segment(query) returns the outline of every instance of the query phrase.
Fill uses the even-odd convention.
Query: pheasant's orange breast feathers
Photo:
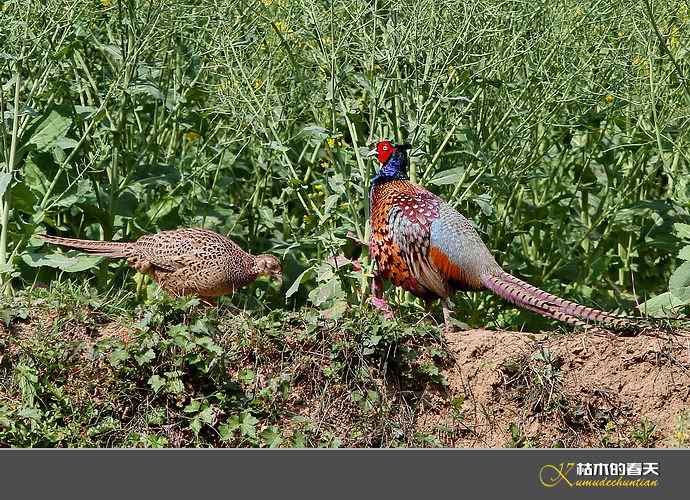
[[[445,295],[447,288],[443,278],[434,267],[429,257],[430,229],[433,222],[439,215],[440,199],[428,191],[405,180],[393,180],[374,186],[371,195],[371,218],[372,230],[370,244],[372,258],[376,261],[380,273],[395,284],[419,296],[429,298],[440,295]]]

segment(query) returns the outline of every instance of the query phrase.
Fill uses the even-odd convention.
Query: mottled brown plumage
[[[150,275],[158,285],[173,296],[196,295],[209,304],[211,298],[231,293],[254,281],[260,274],[280,279],[282,270],[278,259],[271,255],[252,255],[244,251],[230,239],[210,230],[202,229],[178,229],[146,235],[133,242],[119,242],[84,240],[41,235],[42,239],[52,244],[80,250],[92,254],[112,258],[125,258],[131,267],[142,273]]]

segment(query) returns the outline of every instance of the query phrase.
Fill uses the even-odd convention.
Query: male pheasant
[[[146,235],[133,242],[117,242],[74,239],[45,235],[39,237],[45,241],[61,246],[80,250],[87,253],[112,258],[125,258],[131,267],[139,272],[150,275],[159,286],[173,296],[195,295],[208,304],[213,304],[212,298],[231,293],[254,281],[259,276],[266,275],[280,280],[282,271],[279,260],[271,255],[252,255],[244,251],[232,240],[213,231],[204,229],[177,229]]]
[[[381,165],[379,172],[373,177],[370,193],[370,210],[371,232],[369,245],[370,253],[377,267],[372,285],[372,304],[392,318],[390,306],[383,300],[383,278],[430,303],[433,299],[442,299],[445,327],[450,330],[451,295],[456,291],[488,289],[516,305],[544,316],[580,326],[593,322],[617,329],[625,329],[636,325],[628,319],[562,299],[537,288],[502,270],[469,221],[451,206],[429,191],[410,182],[407,175],[408,160],[406,151],[411,145],[395,145],[388,141],[381,141],[367,156],[376,156]]]

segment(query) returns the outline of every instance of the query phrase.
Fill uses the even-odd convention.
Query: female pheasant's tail
[[[80,250],[88,253],[105,257],[116,258],[123,258],[129,256],[129,249],[130,243],[103,241],[86,240],[58,237],[49,235],[38,235],[41,239],[49,243],[60,246]]]
[[[643,318],[626,318],[575,303],[550,294],[519,279],[501,270],[482,274],[481,281],[483,285],[501,297],[519,306],[545,316],[578,326],[582,326],[591,323],[597,323],[613,329],[626,331],[639,330],[642,326]]]

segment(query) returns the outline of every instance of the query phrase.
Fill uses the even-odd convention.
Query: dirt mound
[[[690,374],[690,335],[644,335],[637,337],[616,337],[585,333],[542,335],[480,330],[453,333],[448,339],[449,347],[455,358],[455,365],[445,371],[450,396],[438,411],[420,415],[418,421],[419,429],[427,431],[434,429],[444,445],[466,447],[537,446],[599,447],[604,446],[687,446],[689,416]]]
[[[0,446],[121,446],[470,447],[686,447],[690,445],[690,332],[660,333],[629,337],[581,332],[535,334],[480,330],[461,331],[443,337],[433,325],[367,321],[357,315],[337,322],[322,320],[318,311],[283,312],[264,317],[238,312],[197,311],[196,315],[164,305],[144,308],[136,318],[109,316],[96,308],[82,306],[13,308],[14,318],[0,326]]]

